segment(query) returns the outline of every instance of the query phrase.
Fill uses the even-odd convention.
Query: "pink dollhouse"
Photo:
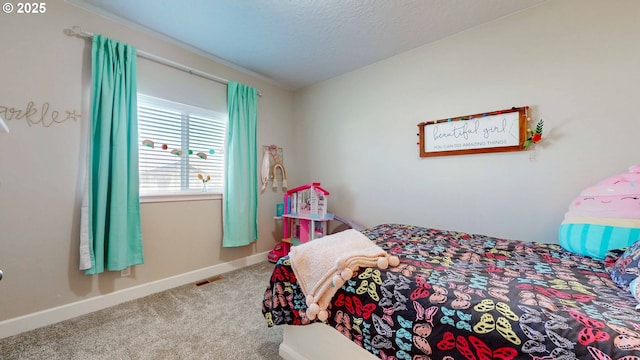
[[[284,206],[283,241],[295,245],[307,242],[326,235],[328,221],[333,220],[333,214],[327,212],[329,192],[322,188],[319,183],[310,183],[287,191],[284,197]]]

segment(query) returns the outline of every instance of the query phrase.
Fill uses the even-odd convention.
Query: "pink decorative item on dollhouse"
[[[284,212],[283,241],[296,245],[302,243],[327,235],[327,228],[328,221],[332,220],[334,216],[327,211],[328,207],[328,198],[330,193],[321,187],[319,183],[314,182],[291,189],[287,191],[284,197]]]

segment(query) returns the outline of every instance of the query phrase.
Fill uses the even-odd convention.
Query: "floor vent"
[[[223,277],[219,275],[213,277],[199,281],[195,283],[195,286],[202,286],[213,282],[218,281],[223,279]]]

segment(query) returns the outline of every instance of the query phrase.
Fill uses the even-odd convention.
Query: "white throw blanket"
[[[306,315],[311,321],[317,316],[319,320],[324,321],[328,318],[327,308],[332,298],[345,281],[351,279],[354,272],[363,267],[378,267],[385,270],[389,265],[397,266],[400,260],[396,257],[388,255],[385,251],[360,232],[353,229],[349,229],[332,235],[327,236],[293,247],[289,254],[291,265],[302,291],[306,296],[307,308]]]

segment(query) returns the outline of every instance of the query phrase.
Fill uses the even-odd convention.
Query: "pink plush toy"
[[[559,242],[564,248],[573,252],[597,258],[603,258],[608,250],[627,247],[636,241],[640,239],[640,164],[629,167],[629,172],[620,174],[606,179],[593,186],[584,189],[580,194],[571,204],[560,229]]]
[[[564,218],[586,217],[607,218],[630,219],[640,220],[640,165],[634,165],[629,168],[629,173],[620,174],[606,179],[594,186],[589,187],[583,190],[578,198],[574,200]]]

